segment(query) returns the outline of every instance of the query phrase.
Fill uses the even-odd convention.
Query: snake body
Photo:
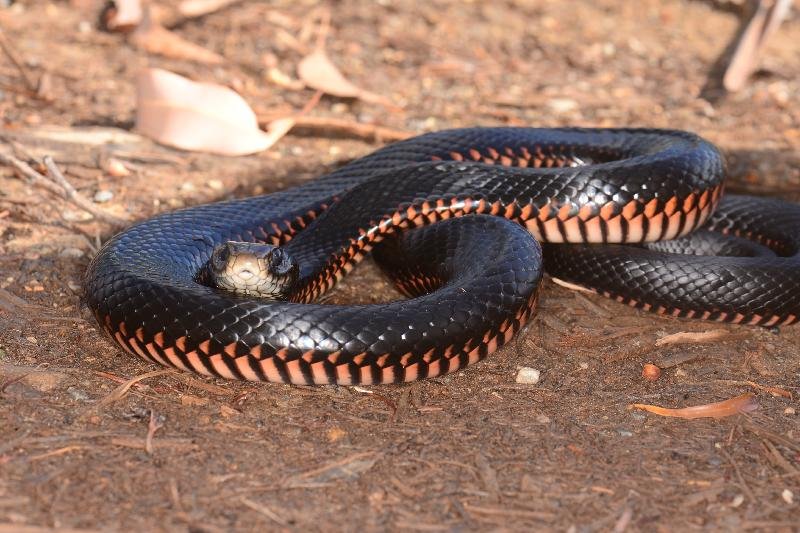
[[[673,130],[472,128],[431,133],[390,145],[306,184],[269,195],[199,206],[158,216],[134,226],[109,240],[90,264],[85,281],[85,299],[103,331],[128,352],[168,366],[226,378],[309,384],[362,384],[410,381],[454,371],[478,360],[510,340],[529,318],[535,303],[542,264],[540,247],[529,235],[548,243],[644,243],[679,237],[706,223],[720,200],[725,172],[723,158],[714,146],[694,134]],[[764,324],[793,323],[800,309],[795,229],[800,219],[794,206],[781,204],[781,230],[763,223],[768,208],[749,199],[732,201],[728,210],[713,214],[711,229],[751,237],[789,257],[733,258],[682,257],[688,266],[677,275],[666,253],[634,247],[569,246],[548,260],[556,275],[639,306],[675,315]],[[296,286],[287,301],[265,301],[237,296],[208,285],[202,273],[214,249],[227,240],[277,244],[299,264]],[[344,306],[313,303],[379,242],[376,257],[410,299],[380,304]],[[709,271],[706,265],[733,262],[733,278],[748,270],[752,258],[764,262],[744,286],[761,286],[771,296],[759,298],[757,306],[739,308],[732,302],[719,303],[701,293],[702,286],[722,273]],[[727,277],[717,287],[739,290]]]

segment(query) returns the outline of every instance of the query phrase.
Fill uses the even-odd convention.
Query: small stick
[[[148,454],[152,455],[153,451],[153,439],[155,434],[157,430],[163,427],[163,423],[155,413],[155,411],[151,409],[150,412],[150,417],[148,426],[148,430],[145,441],[145,450]]]
[[[44,157],[43,161],[51,178],[59,184],[64,189],[64,195],[66,199],[90,213],[97,218],[118,226],[125,226],[129,224],[128,220],[110,214],[103,210],[96,207],[92,202],[81,195],[75,189],[66,179],[50,155]]]
[[[38,92],[37,84],[30,78],[27,71],[21,61],[17,58],[3,32],[0,30],[0,48],[19,71],[28,90],[35,94]]]
[[[44,163],[48,171],[49,177],[38,172],[25,162],[11,155],[0,153],[0,161],[13,167],[29,180],[31,184],[43,188],[88,212],[98,219],[118,227],[123,227],[129,225],[129,221],[111,214],[97,207],[89,200],[80,194],[66,179],[50,156],[45,156]]]
[[[322,131],[350,135],[360,139],[380,141],[399,141],[412,137],[415,133],[380,126],[343,119],[324,117],[306,116],[303,115],[295,117],[295,126],[316,132]]]

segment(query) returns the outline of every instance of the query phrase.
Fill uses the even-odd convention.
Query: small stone
[[[567,98],[554,98],[547,101],[547,106],[553,111],[557,113],[566,113],[570,111],[574,110],[578,107],[578,103],[575,100]]]
[[[38,340],[33,336],[27,336],[26,339],[27,340],[33,344],[38,344]]]
[[[738,508],[743,503],[745,499],[743,495],[739,494],[739,495],[735,496],[730,505],[730,506],[734,508]]]
[[[94,198],[95,203],[104,203],[110,201],[114,196],[113,192],[109,190],[100,190],[95,193]]]
[[[77,259],[83,257],[84,252],[78,248],[70,247],[71,248],[66,248],[60,251],[59,254],[60,257],[65,258]]]
[[[326,433],[326,437],[328,441],[332,443],[337,441],[343,438],[347,434],[346,431],[339,427],[334,427],[329,429]]]
[[[537,384],[540,380],[541,374],[540,370],[529,367],[521,367],[518,371],[515,381],[521,384],[531,384],[529,385]]]
[[[632,437],[633,435],[632,431],[624,430],[621,429],[617,431],[618,434],[623,437]]]
[[[796,409],[793,407],[786,407],[783,413],[786,415],[795,415],[796,413]]]
[[[543,414],[538,414],[535,419],[537,423],[542,424],[548,424],[552,421],[551,420],[548,416]]]
[[[191,182],[185,182],[180,186],[180,190],[184,192],[192,192],[196,190],[195,185]]]
[[[220,180],[216,179],[212,179],[207,182],[208,187],[212,189],[212,190],[219,191],[223,189],[224,187],[224,183]]]
[[[649,381],[657,381],[661,374],[661,369],[657,366],[651,363],[648,363],[643,366],[642,375],[643,378]]]
[[[586,370],[589,368],[589,364],[586,362],[580,362],[579,365],[580,369],[585,370]]]
[[[106,164],[106,170],[110,176],[115,177],[124,177],[128,176],[132,173],[123,162],[119,160],[114,158],[110,158]]]
[[[86,402],[90,400],[90,397],[88,393],[82,390],[75,387],[67,387],[67,392],[73,399],[77,401]]]
[[[794,495],[792,491],[788,489],[784,489],[781,494],[782,499],[789,505],[793,504],[794,499]]]
[[[90,219],[94,216],[92,214],[82,210],[78,211],[70,209],[64,209],[61,214],[64,219],[68,221],[85,221]]]

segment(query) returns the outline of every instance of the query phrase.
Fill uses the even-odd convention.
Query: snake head
[[[299,266],[286,251],[274,245],[229,241],[215,247],[208,264],[208,270],[211,283],[221,289],[244,295],[258,296],[270,300],[286,300],[294,288],[299,274]]]

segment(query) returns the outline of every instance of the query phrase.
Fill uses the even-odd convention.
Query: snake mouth
[[[286,251],[274,245],[229,241],[215,247],[207,267],[210,283],[217,288],[238,294],[259,297],[270,300],[287,300],[295,286],[299,272],[299,266]]]

